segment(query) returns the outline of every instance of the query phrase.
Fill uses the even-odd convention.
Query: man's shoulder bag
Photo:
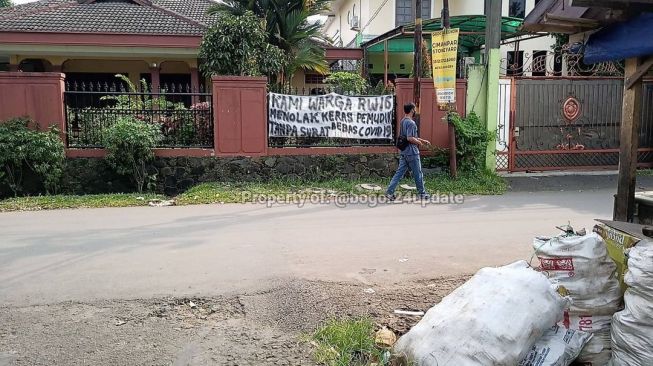
[[[398,136],[396,142],[396,146],[399,150],[403,151],[408,147],[410,143],[408,140],[407,136],[403,135],[399,135],[401,136]]]

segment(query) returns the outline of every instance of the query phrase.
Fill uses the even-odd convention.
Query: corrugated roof
[[[75,0],[43,0],[0,10],[0,31],[38,32],[83,33],[159,34],[164,35],[190,35],[201,36],[208,25],[215,21],[215,16],[206,16],[206,11],[211,4],[212,0],[154,0],[150,6],[148,1],[142,5],[132,1],[124,0],[99,0],[89,3],[85,3]]]

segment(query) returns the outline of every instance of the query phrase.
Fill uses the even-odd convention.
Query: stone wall
[[[207,182],[224,182],[263,181],[272,179],[319,180],[331,179],[339,177],[349,179],[388,178],[392,176],[397,167],[398,159],[397,154],[378,154],[372,155],[291,156],[244,157],[230,158],[196,157],[157,158],[149,168],[150,174],[155,175],[157,180],[151,182],[151,186],[159,193],[175,195],[197,184]],[[133,192],[134,188],[128,177],[117,175],[103,158],[73,158],[67,160],[63,181],[59,193],[72,194],[87,194]],[[26,193],[32,195],[43,193],[39,184],[27,184],[34,181],[35,177],[26,177],[25,182]],[[0,187],[0,197],[9,196],[10,192],[4,187]]]
[[[295,180],[303,179],[308,180],[321,180],[337,178],[353,179],[391,177],[396,169],[398,161],[397,156],[393,154],[384,155],[348,155],[326,156],[277,156],[242,158],[193,158],[189,157],[157,159],[153,167],[158,171],[157,191],[172,195],[179,193],[194,185],[205,182],[262,181],[281,178]]]

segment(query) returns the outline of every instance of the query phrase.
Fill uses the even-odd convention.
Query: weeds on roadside
[[[337,320],[337,319],[328,321],[321,327],[310,337],[315,348],[313,355],[314,360],[320,364],[331,366],[368,365],[372,363],[379,363],[383,355],[383,351],[375,346],[374,337],[375,326],[372,319],[366,317],[362,318]]]

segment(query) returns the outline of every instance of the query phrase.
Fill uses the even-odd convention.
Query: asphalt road
[[[515,260],[531,258],[531,239],[537,235],[558,233],[554,226],[569,222],[592,229],[594,218],[611,218],[613,188],[592,191],[540,192],[511,192],[503,196],[469,197],[460,205],[391,204],[374,207],[355,205],[339,208],[332,205],[282,206],[267,207],[255,204],[190,206],[184,207],[97,209],[31,212],[0,213],[0,305],[23,305],[104,299],[146,298],[156,296],[208,295],[227,294],[259,289],[280,280],[294,278],[361,282],[370,285],[399,283],[405,280],[471,273],[484,266],[504,264]]]

